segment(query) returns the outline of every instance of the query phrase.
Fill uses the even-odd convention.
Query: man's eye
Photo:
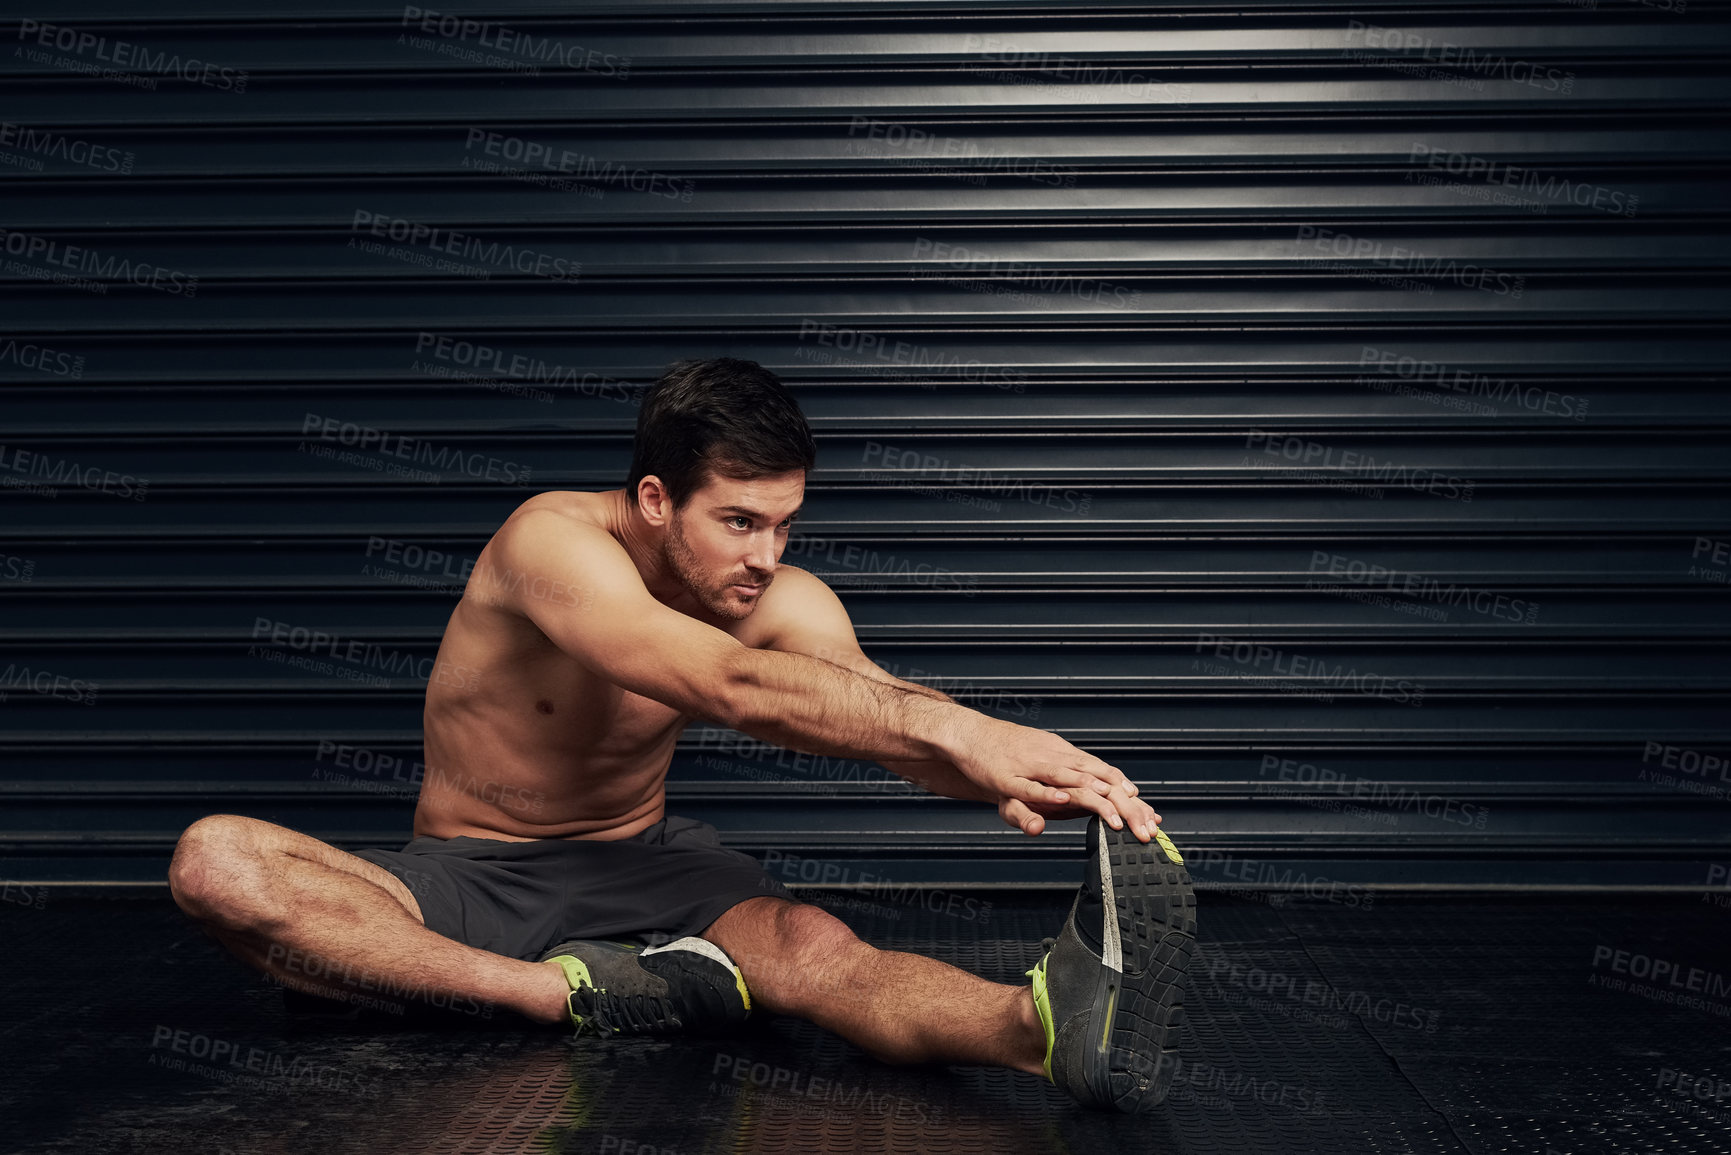
[[[743,522],[747,524],[738,528],[747,528],[749,525],[749,519],[742,516],[736,516],[728,520],[731,522]]]

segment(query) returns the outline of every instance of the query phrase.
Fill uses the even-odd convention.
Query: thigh
[[[183,833],[175,854],[177,867],[184,861],[196,862],[196,868],[222,872],[225,863],[242,856],[268,874],[282,868],[281,856],[303,860],[360,877],[390,894],[418,919],[423,917],[412,889],[380,863],[344,851],[301,832],[255,818],[231,814],[215,814],[198,820]]]

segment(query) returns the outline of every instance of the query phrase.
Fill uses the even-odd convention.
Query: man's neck
[[[662,567],[661,535],[665,530],[658,531],[643,521],[634,503],[628,500],[624,489],[604,493],[608,503],[607,529],[628,553],[651,596],[667,605],[689,601],[688,592],[676,575]]]

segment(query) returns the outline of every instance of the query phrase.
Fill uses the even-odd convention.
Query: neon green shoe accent
[[[1161,847],[1176,864],[1183,865],[1183,859],[1161,826],[1155,825],[1155,837]]]
[[[595,988],[589,970],[583,961],[573,956],[561,955],[549,960],[558,963],[571,990],[576,991],[584,987]],[[574,1027],[581,1028],[585,1025],[585,1020],[570,1009],[569,997],[567,1003],[567,1013]]]
[[[1050,951],[1034,967],[1024,973],[1032,978],[1032,997],[1046,1037],[1046,1049],[1043,1064],[1044,1073],[1048,1081],[1055,1082],[1052,1075],[1051,1065],[1055,1036],[1047,986],[1046,969]]]

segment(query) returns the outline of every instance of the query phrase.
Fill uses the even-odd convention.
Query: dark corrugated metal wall
[[[1004,717],[1058,730],[1146,782],[1205,884],[1280,886],[1349,901],[1364,882],[1702,884],[1729,841],[1727,435],[1727,9],[1711,3],[1106,5],[765,3],[518,4],[466,19],[412,6],[127,5],[81,0],[50,18],[4,5],[11,44],[0,55],[0,387],[0,620],[5,874],[16,880],[159,880],[177,830],[214,809],[256,813],[353,847],[406,836],[425,676],[469,558],[531,492],[621,485],[636,412],[630,391],[678,357],[726,353],[761,360],[789,381],[818,430],[822,457],[789,555],[840,589],[873,658]],[[797,881],[1068,881],[1077,831],[1026,840],[986,810],[885,787],[876,767],[767,752],[695,725],[674,765],[670,807],[710,819]]]

